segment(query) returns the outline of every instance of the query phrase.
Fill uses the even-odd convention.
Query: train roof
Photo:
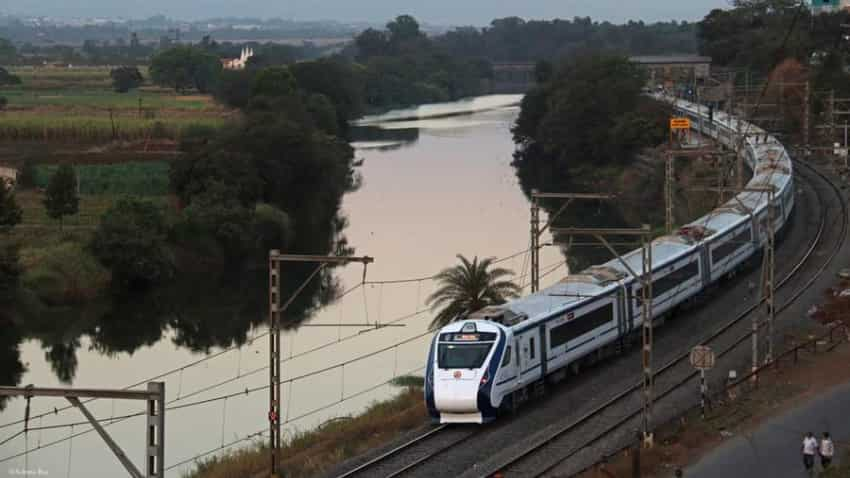
[[[490,320],[508,326],[534,321],[571,308],[577,307],[595,298],[605,295],[634,280],[629,268],[639,275],[643,269],[642,249],[638,248],[622,256],[622,260],[615,258],[603,264],[590,267],[576,274],[571,274],[553,285],[532,294],[498,306],[491,306],[470,315],[470,319]],[[759,213],[767,203],[769,193],[749,191],[740,193],[706,215],[683,226],[672,234],[654,239],[651,243],[653,269],[686,256],[694,251],[699,244],[748,222],[750,215]],[[772,136],[760,137],[767,133],[760,127],[742,121],[721,111],[715,111],[714,124],[730,129],[746,128],[745,144],[751,153],[747,159],[754,175],[745,187],[754,188],[773,187],[777,194],[785,190],[791,179],[791,161],[783,145]],[[699,113],[693,104],[676,100],[676,106],[693,113]]]

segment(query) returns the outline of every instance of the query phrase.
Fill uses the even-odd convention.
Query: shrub
[[[0,301],[8,301],[13,297],[18,287],[20,277],[23,271],[19,258],[19,253],[17,247],[10,245],[4,245],[0,250]]]
[[[60,230],[64,216],[76,214],[79,208],[79,198],[77,194],[77,177],[73,166],[66,164],[59,167],[51,178],[46,191],[44,200],[44,204],[48,214],[51,218],[60,220]]]
[[[17,174],[16,185],[19,189],[32,189],[36,187],[36,168],[31,159],[25,159]]]
[[[143,83],[144,79],[138,68],[129,66],[123,66],[110,71],[110,76],[112,79],[112,84],[113,88],[116,92],[123,93],[127,92],[132,89],[138,88]]]
[[[35,252],[40,259],[23,274],[22,280],[24,287],[31,290],[47,305],[58,305],[84,303],[97,297],[109,280],[109,274],[81,244],[73,241],[67,241],[41,248]],[[35,254],[32,250],[28,254]]]
[[[151,202],[135,198],[125,198],[120,200],[105,213],[89,245],[90,249],[99,262],[111,271],[113,284],[125,289],[144,289],[167,282],[173,277],[174,268],[170,253],[166,244],[166,225],[164,216],[159,208]]]

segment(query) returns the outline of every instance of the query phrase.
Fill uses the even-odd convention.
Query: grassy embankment
[[[62,231],[58,221],[49,218],[42,203],[43,193],[38,190],[17,190],[17,198],[24,211],[23,223],[14,229],[10,239],[19,245],[25,272],[23,279],[24,289],[48,304],[67,304],[89,301],[100,295],[109,281],[109,276],[85,248],[91,234],[105,211],[122,195],[141,195],[161,204],[168,205],[168,163],[164,159],[185,129],[195,125],[215,127],[221,125],[231,113],[204,95],[176,95],[173,91],[149,85],[128,93],[112,92],[109,69],[97,67],[74,68],[16,68],[11,71],[22,79],[22,85],[0,89],[0,94],[9,100],[7,110],[0,112],[0,163],[19,167],[26,160],[36,163],[36,184],[41,188],[46,187],[50,175],[60,162],[76,163],[80,182],[80,202],[78,214],[64,218]],[[149,156],[148,151],[164,149],[166,156]],[[151,141],[165,141],[165,145],[151,147]]]
[[[401,377],[393,383],[407,387],[401,394],[390,400],[373,404],[363,413],[350,419],[330,421],[314,430],[296,434],[283,445],[282,475],[294,478],[314,476],[328,470],[347,459],[389,442],[400,434],[423,425],[426,412],[422,395],[421,378]],[[203,461],[192,472],[185,474],[184,478],[250,478],[268,470],[268,449],[265,442],[258,441],[254,445]],[[419,386],[409,385],[418,381]]]

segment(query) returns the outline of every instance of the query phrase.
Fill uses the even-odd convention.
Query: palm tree
[[[461,264],[443,270],[434,277],[441,283],[440,288],[428,297],[426,303],[430,305],[432,310],[441,309],[431,323],[432,328],[441,327],[455,320],[462,314],[473,312],[490,305],[502,304],[509,299],[519,297],[521,288],[511,281],[503,278],[514,274],[512,270],[501,268],[491,268],[495,258],[486,258],[480,261],[475,257],[471,262],[462,255],[457,254]]]

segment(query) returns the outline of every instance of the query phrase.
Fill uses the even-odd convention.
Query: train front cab
[[[485,423],[496,418],[496,409],[493,405],[493,394],[494,384],[505,350],[507,339],[504,329],[495,324],[484,321],[460,321],[444,327],[434,338],[430,349],[426,371],[425,390],[426,405],[433,421],[441,423]]]

